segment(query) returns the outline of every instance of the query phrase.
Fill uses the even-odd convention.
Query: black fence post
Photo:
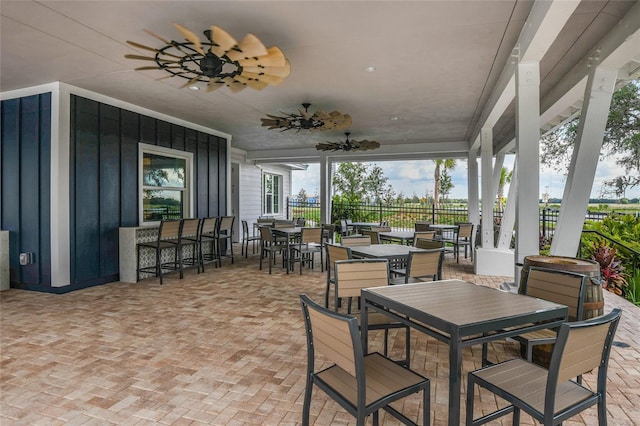
[[[542,231],[543,235],[546,239],[547,235],[547,225],[546,208],[543,208],[542,211]]]

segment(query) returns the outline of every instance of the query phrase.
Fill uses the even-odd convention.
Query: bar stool
[[[160,284],[163,285],[163,269],[174,270],[178,269],[178,239],[180,232],[181,224],[181,220],[162,220],[158,232],[158,236],[155,241],[145,242],[141,242],[137,244],[137,267],[136,280],[140,281],[140,272],[155,273],[155,276],[160,276]],[[147,267],[140,267],[141,250],[145,248],[151,249],[155,251],[155,265]],[[175,249],[174,261],[162,263],[162,251],[166,249]]]
[[[223,241],[228,242],[228,246],[230,251],[230,255],[225,253],[224,257],[230,257],[232,264],[234,263],[233,246],[233,226],[235,218],[234,216],[224,216],[219,219],[218,224],[218,228],[216,234],[217,246],[219,261],[219,265],[221,265],[221,259],[223,255],[222,245]]]
[[[183,276],[184,265],[197,266],[198,273],[200,273],[201,264],[200,247],[200,238],[199,234],[201,229],[201,219],[196,218],[192,219],[182,219],[180,229],[178,240],[178,254],[180,278],[182,280]],[[192,247],[192,257],[185,257],[185,247]]]
[[[219,218],[217,217],[209,217],[203,219],[200,232],[200,253],[202,270],[204,273],[204,267],[205,261],[213,261],[216,267],[220,266],[220,258],[218,254],[217,240],[216,236]],[[209,245],[210,249],[207,253],[204,249],[206,245]]]
[[[252,250],[252,254],[255,254],[255,245],[256,241],[260,241],[262,237],[258,236],[253,236],[249,234],[249,229],[248,224],[246,220],[242,220],[243,239],[242,240],[241,255],[244,253],[246,259],[248,256],[248,246],[251,241],[253,244]]]

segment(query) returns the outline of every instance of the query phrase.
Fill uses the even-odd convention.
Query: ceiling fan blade
[[[214,91],[222,87],[224,87],[224,82],[217,80],[210,80],[207,85],[206,92],[207,90],[207,93]]]
[[[247,86],[239,81],[229,77],[228,77],[224,79],[226,86],[230,89],[232,93],[236,93],[241,91],[245,89]]]
[[[178,72],[174,74],[171,74],[155,79],[157,81],[166,79],[170,78],[184,74],[186,74],[183,72]]]
[[[212,42],[219,46],[211,46],[210,51],[219,57],[222,57],[223,55],[237,44],[236,40],[224,30],[216,26],[213,25],[210,27],[211,31],[211,36]]]
[[[193,48],[204,57],[205,53],[202,48],[200,38],[194,33],[179,24],[175,23],[174,22],[174,26],[181,32],[185,39],[193,44]]]
[[[126,53],[125,58],[131,59],[142,60],[156,61],[156,57],[151,57],[139,55],[127,54]],[[161,59],[161,62],[166,63],[178,63],[178,61],[165,59]]]
[[[227,52],[227,56],[232,60],[237,61],[241,59],[248,59],[252,57],[257,57],[267,55],[268,53],[267,49],[255,35],[248,33],[236,46]]]
[[[266,55],[244,59],[239,60],[240,65],[244,67],[246,66],[269,67],[282,67],[286,66],[286,59],[282,51],[276,46],[272,46],[267,49],[268,54]]]
[[[143,31],[155,38],[156,38],[166,44],[171,44],[170,42],[161,36],[158,35],[154,33],[149,30],[145,29],[143,29]]]
[[[143,49],[158,53],[161,51],[158,49],[127,40],[126,42],[131,45],[137,48],[142,49]],[[165,51],[166,52],[162,52],[162,55],[167,56],[168,56],[180,59],[181,57],[177,55],[172,54]]]
[[[277,85],[283,82],[284,78],[273,76],[266,75],[262,75],[254,73],[247,72],[243,70],[244,71],[240,74],[244,77],[249,78],[264,82],[271,85]]]
[[[268,83],[261,81],[243,77],[242,75],[239,75],[233,78],[236,78],[234,79],[242,83],[251,88],[259,91],[262,90],[268,86]]]
[[[243,66],[243,69],[248,72],[259,74],[271,75],[286,78],[290,73],[290,66],[287,62],[287,65],[280,67],[273,67],[267,66],[269,67],[257,66]]]
[[[313,115],[314,118],[320,121],[322,121],[330,119],[330,115],[325,112],[320,110],[317,110]]]
[[[195,77],[187,81],[187,82],[178,88],[182,89],[185,88],[191,85],[197,81],[200,77],[200,75],[196,75]]]

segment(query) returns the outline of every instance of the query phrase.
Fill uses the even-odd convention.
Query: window
[[[264,203],[263,210],[263,214],[273,214],[271,215],[279,214],[280,210],[279,204],[280,196],[280,190],[281,176],[264,173],[263,178]]]
[[[140,198],[141,224],[153,224],[165,219],[178,219],[190,216],[191,196],[191,176],[192,154],[185,152],[140,143],[139,151],[140,165]]]

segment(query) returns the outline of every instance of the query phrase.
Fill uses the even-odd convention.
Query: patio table
[[[353,223],[348,223],[348,226],[352,226],[356,232],[364,228],[368,228],[380,226],[380,223],[376,222],[351,222]]]
[[[485,343],[535,330],[557,326],[567,320],[568,310],[566,306],[519,294],[509,293],[459,280],[444,280],[415,284],[409,284],[371,288],[362,290],[362,329],[367,330],[369,308],[377,311],[448,344],[450,369],[449,380],[449,402],[448,425],[456,425],[460,423],[462,363],[462,351],[463,347]],[[363,348],[368,349],[368,332],[362,332]]]
[[[287,259],[291,254],[291,243],[296,241],[301,237],[302,227],[297,227],[277,228],[273,227],[272,230],[273,235],[277,237],[282,237],[286,238],[287,244]],[[288,274],[290,269],[289,262],[285,262]]]
[[[370,258],[374,258],[397,259],[406,261],[406,260],[410,251],[424,251],[422,249],[411,246],[394,244],[372,244],[368,246],[356,246],[350,247],[353,257]]]
[[[380,239],[383,241],[394,242],[398,242],[403,245],[407,245],[412,243],[414,238],[414,231],[392,231],[390,232],[379,232]]]

